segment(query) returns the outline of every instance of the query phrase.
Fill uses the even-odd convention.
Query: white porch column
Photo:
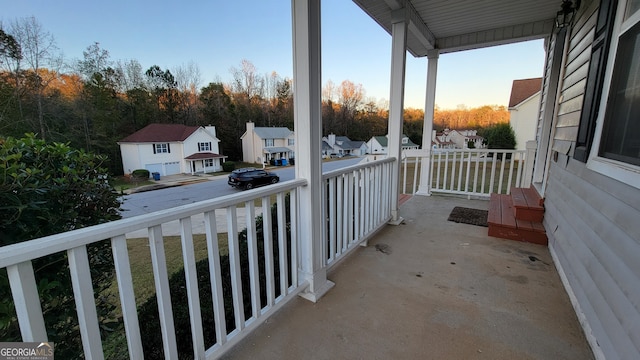
[[[437,71],[437,66],[439,55],[439,51],[436,49],[432,50],[428,50],[427,55],[428,60],[427,69],[427,77],[425,106],[423,130],[422,143],[423,154],[427,157],[422,159],[421,165],[420,182],[417,193],[419,195],[430,196],[430,178],[431,156],[431,146],[433,127],[434,114]]]
[[[294,101],[294,122],[297,151],[295,168],[296,178],[305,178],[309,185],[300,188],[298,209],[299,223],[298,237],[300,244],[299,278],[307,281],[310,286],[299,295],[309,300],[315,302],[331,288],[334,284],[326,279],[326,268],[323,261],[322,216],[321,182],[322,178],[321,147],[322,128],[321,115],[321,32],[320,0],[292,0],[293,29]]]
[[[395,171],[391,171],[391,224],[400,224],[403,219],[399,217],[398,210],[399,178],[401,158],[401,141],[403,126],[403,111],[405,79],[406,57],[406,47],[408,23],[405,7],[392,12],[392,30],[391,71],[388,134],[388,156],[396,158],[395,167]]]

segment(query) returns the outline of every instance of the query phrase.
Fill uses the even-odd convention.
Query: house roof
[[[187,160],[201,160],[206,159],[223,158],[227,158],[227,156],[222,155],[209,152],[201,152],[199,153],[194,153],[184,158]]]
[[[331,150],[333,149],[327,142],[323,140],[322,143],[322,150]]]
[[[278,139],[287,138],[291,135],[292,131],[285,127],[254,127],[254,131],[256,135],[263,139]]]
[[[176,142],[183,141],[200,128],[199,126],[189,126],[178,124],[150,124],[145,127],[124,138],[119,142]]]
[[[344,136],[336,136],[336,145],[343,149],[347,150],[348,149],[356,149],[360,147],[361,146],[361,142],[355,141],[350,140],[348,137]],[[342,142],[339,145],[338,142]]]
[[[386,136],[374,136],[374,137],[378,142],[381,146],[385,147],[388,146],[388,140]],[[415,147],[419,145],[412,142],[410,138],[409,138],[404,134],[403,133],[402,138],[407,138],[407,143],[406,143],[401,144],[402,149],[403,148],[411,147]]]
[[[414,57],[425,57],[430,50],[438,49],[441,54],[543,38],[550,35],[553,28],[556,14],[561,8],[561,0],[512,0],[508,1],[498,0],[449,1],[419,0],[352,0],[386,31],[391,34],[392,24],[403,16],[408,20],[407,49]]]
[[[514,80],[513,83],[508,107],[511,108],[518,105],[538,92],[541,91],[542,79],[540,76],[539,78],[535,78]]]

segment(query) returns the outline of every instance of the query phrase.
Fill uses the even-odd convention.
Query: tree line
[[[68,60],[63,57],[52,34],[46,31],[34,17],[15,20],[6,26],[0,25],[0,136],[22,137],[26,133],[34,133],[43,140],[69,143],[72,147],[108,156],[107,167],[114,174],[122,174],[122,168],[118,141],[151,123],[174,123],[194,126],[215,125],[220,144],[220,152],[233,160],[241,160],[242,153],[240,137],[246,129],[246,122],[252,121],[258,126],[284,126],[293,130],[293,81],[274,72],[261,75],[254,64],[247,60],[230,69],[231,82],[213,81],[204,85],[199,67],[193,62],[170,69],[154,65],[145,70],[137,60],[113,60],[106,49],[95,43],[87,47],[79,60]],[[362,85],[345,80],[338,85],[328,80],[323,87],[322,102],[323,135],[334,134],[347,136],[353,140],[367,140],[373,136],[387,134],[388,104],[368,97]],[[452,128],[477,128],[509,120],[505,106],[485,106],[473,109],[435,110],[435,129]],[[424,112],[419,109],[405,109],[405,132],[415,143],[421,143]]]

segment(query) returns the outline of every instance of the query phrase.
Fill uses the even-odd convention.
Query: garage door
[[[155,172],[162,173],[162,164],[160,163],[156,163],[152,164],[145,164],[145,169],[147,169],[150,173],[151,174]]]
[[[179,174],[180,172],[180,163],[178,162],[166,162],[168,163],[164,163],[165,171],[166,169],[166,174],[164,175],[170,175]]]

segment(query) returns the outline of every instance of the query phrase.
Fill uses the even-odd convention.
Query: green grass
[[[136,302],[139,306],[156,293],[148,238],[132,238],[127,240],[132,278],[136,298]],[[167,272],[169,276],[183,268],[182,248],[180,236],[164,236],[164,241],[165,255],[167,267]],[[203,234],[193,234],[194,250],[196,261],[207,258],[206,236]],[[228,254],[228,238],[226,233],[218,233],[218,243],[220,254],[223,255]],[[107,291],[110,295],[118,296],[117,282],[114,280]]]
[[[154,184],[154,182],[147,180],[136,180],[135,178],[122,176],[112,178],[111,184],[117,192],[122,192],[126,190],[143,186],[148,185]]]

